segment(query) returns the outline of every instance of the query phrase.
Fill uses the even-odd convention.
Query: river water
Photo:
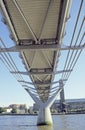
[[[38,126],[38,127],[36,126],[37,120],[37,116],[31,116],[27,115],[23,116],[13,116],[9,115],[11,116],[3,115],[5,116],[0,116],[0,130],[85,130],[85,114],[77,114],[72,115],[54,115],[52,116],[53,120],[53,126]]]

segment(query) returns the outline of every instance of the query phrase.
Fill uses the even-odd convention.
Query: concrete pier
[[[40,107],[38,116],[37,125],[52,125],[53,123],[51,114],[50,109],[49,107]]]
[[[37,125],[52,125],[53,123],[51,114],[50,109],[51,106],[54,102],[58,93],[61,91],[61,88],[59,88],[46,102],[42,102],[39,98],[37,98],[35,94],[31,93],[32,92],[28,89],[26,89],[26,90],[36,103],[39,107],[39,112],[38,116]]]

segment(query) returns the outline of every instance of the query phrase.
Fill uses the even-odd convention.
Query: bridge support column
[[[52,125],[53,123],[51,114],[50,109],[49,107],[40,107],[38,116],[37,125]]]
[[[58,93],[61,91],[61,88],[60,88],[47,100],[48,101],[44,103],[41,101],[42,102],[38,105],[40,106],[38,117],[37,125],[52,125],[53,123],[51,114],[50,109],[51,106],[54,102]]]
[[[53,123],[51,114],[50,109],[51,106],[55,100],[57,95],[61,90],[61,88],[59,88],[46,102],[45,103],[41,101],[38,97],[35,97],[37,96],[32,93],[31,92],[29,89],[26,89],[26,90],[30,95],[39,107],[39,112],[38,116],[37,125],[52,125]]]

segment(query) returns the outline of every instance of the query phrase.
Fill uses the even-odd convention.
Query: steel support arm
[[[52,71],[47,71],[49,72],[44,71],[44,68],[42,72],[41,72],[38,70],[36,70],[36,72],[29,71],[27,72],[22,72],[18,71],[12,72],[12,71],[10,72],[15,74],[19,73],[25,75],[47,75],[58,74],[66,72],[71,72],[72,70],[73,69],[69,70],[63,70],[54,72]]]
[[[0,52],[17,52],[26,50],[30,50],[33,51],[31,50],[36,51],[40,50],[38,51],[43,50],[48,50],[46,51],[52,50],[50,51],[54,50],[52,51],[61,50],[80,50],[84,48],[85,48],[85,42],[83,45],[77,46],[68,46],[56,44],[35,44],[31,45],[33,44],[29,45],[18,45],[8,48],[4,48],[0,47]]]
[[[20,82],[31,85],[51,85],[59,83],[59,81],[51,82],[50,81],[44,82],[38,82],[40,81],[34,82],[30,82],[22,80],[18,80],[18,82]],[[67,79],[62,79],[62,81],[67,81]],[[22,86],[26,86],[28,85],[24,85]],[[33,87],[32,89],[34,89]],[[53,89],[53,88],[52,87],[52,89]]]
[[[50,107],[51,107],[51,106],[55,100],[57,95],[62,89],[60,87],[48,100],[45,105],[46,105]]]
[[[25,89],[29,94],[32,98],[37,104],[40,104],[41,102],[39,98],[34,95],[36,94],[31,93],[31,91],[29,89],[25,88]]]

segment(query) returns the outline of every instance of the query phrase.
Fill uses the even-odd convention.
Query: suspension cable
[[[70,46],[71,46],[73,42],[74,36],[75,35],[78,24],[80,16],[81,11],[83,4],[84,0],[82,0],[80,6],[77,17],[76,22],[74,27],[73,34],[71,39]],[[70,51],[69,49],[67,56],[64,67],[64,71],[65,70],[67,65],[70,53]],[[63,73],[62,76],[63,79],[65,73]]]

